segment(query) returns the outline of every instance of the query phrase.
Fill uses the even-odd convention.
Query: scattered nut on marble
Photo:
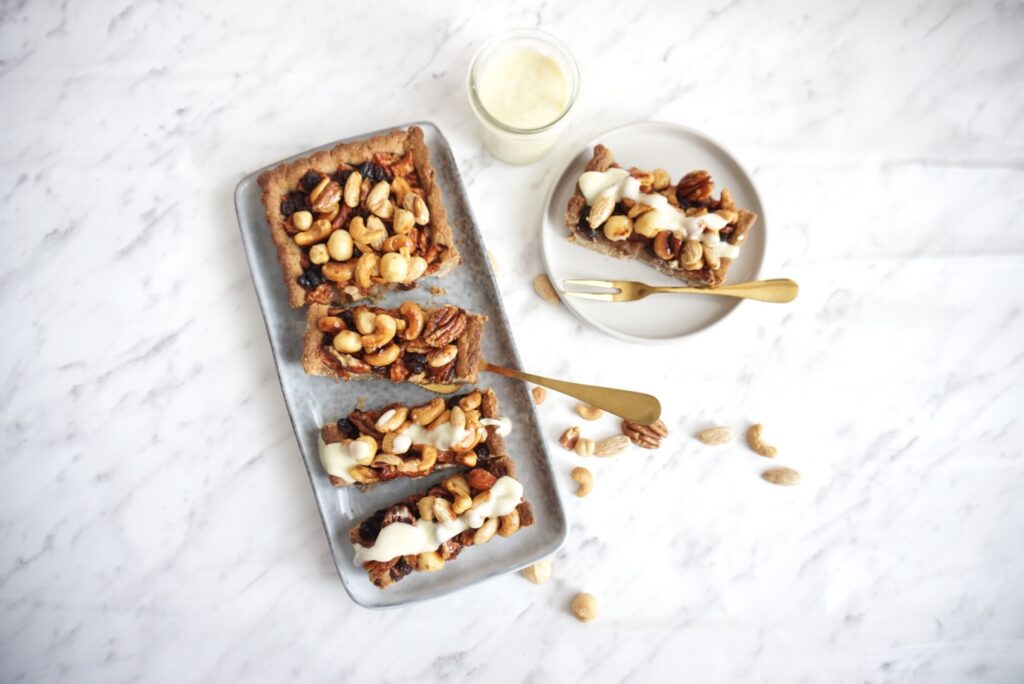
[[[533,288],[540,297],[549,303],[554,304],[560,304],[560,300],[556,291],[550,280],[546,274],[538,274],[533,280]]]
[[[599,605],[597,599],[591,594],[583,592],[576,595],[572,601],[571,606],[572,611],[579,621],[586,623],[592,621],[597,618],[599,611]]]
[[[751,426],[747,433],[747,441],[750,448],[756,453],[767,458],[774,458],[777,454],[777,449],[773,446],[766,444],[763,440],[763,425],[758,423]]]
[[[576,411],[584,420],[593,421],[601,418],[604,414],[603,410],[584,403],[579,403],[576,407]]]
[[[558,442],[567,450],[574,451],[580,436],[580,428],[576,425],[565,430],[560,437]]]
[[[551,576],[551,564],[549,559],[543,559],[534,564],[523,569],[522,574],[526,579],[535,584],[542,584],[548,581]]]
[[[623,435],[617,435],[602,439],[596,442],[593,456],[601,457],[609,457],[617,455],[623,452],[629,446],[630,442],[629,438]]]
[[[536,386],[532,388],[531,392],[536,405],[541,405],[547,397],[547,391],[544,387]]]
[[[800,483],[801,477],[798,471],[787,467],[779,467],[775,468],[771,468],[763,472],[760,476],[766,481],[776,485],[785,486],[794,486]]]
[[[580,456],[593,456],[596,445],[593,439],[581,437],[576,442],[574,452]]]
[[[731,429],[727,427],[713,427],[700,432],[697,436],[698,440],[707,445],[720,445],[731,441],[732,437]]]
[[[576,492],[576,496],[581,498],[586,496],[592,491],[593,485],[593,475],[587,468],[581,467],[576,467],[571,472],[572,479],[577,482],[579,486]]]

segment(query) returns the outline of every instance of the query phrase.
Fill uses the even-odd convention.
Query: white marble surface
[[[1024,223],[1024,8],[1019,2],[551,3],[353,5],[314,0],[269,10],[260,3],[36,2],[0,2],[0,236],[2,491],[0,499],[0,679],[7,681],[429,681],[449,677],[488,681],[1021,681],[1024,677],[1024,436]],[[646,389],[662,396],[672,437],[661,451],[592,464],[598,483],[590,498],[567,500],[573,535],[554,563],[556,580],[538,588],[513,575],[410,609],[371,613],[350,603],[337,579],[281,397],[232,210],[232,188],[245,173],[298,150],[366,130],[422,118],[438,122],[452,141],[490,248],[501,262],[500,282],[525,363],[537,372]],[[483,152],[462,90],[467,61],[486,36],[512,26],[542,26],[567,40],[583,67],[584,95],[555,159],[607,128],[646,118],[683,122],[723,140],[753,172],[772,224],[765,274],[795,277],[804,289],[792,307],[747,305],[708,333],[651,351],[602,337],[534,296],[528,281],[541,268],[535,218],[554,163],[514,169]],[[708,450],[688,436],[711,422],[742,426],[758,419],[805,482],[796,489],[773,488],[757,479],[764,462],[741,446]],[[567,603],[582,588],[601,598],[601,619],[584,626],[568,615]],[[552,437],[570,421],[570,403],[550,400],[540,414]],[[567,473],[576,458],[556,453],[557,467]]]

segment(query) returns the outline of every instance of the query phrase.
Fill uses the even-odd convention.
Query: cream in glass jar
[[[537,30],[516,30],[497,36],[486,44],[473,60],[469,75],[469,97],[471,105],[479,120],[484,144],[494,156],[510,163],[527,164],[544,157],[555,144],[579,91],[579,72],[567,49],[554,37]]]

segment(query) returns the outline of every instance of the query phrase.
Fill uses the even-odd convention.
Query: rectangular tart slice
[[[355,563],[366,570],[372,583],[383,590],[414,571],[428,572],[442,569],[447,561],[455,559],[465,547],[486,543],[496,535],[506,537],[534,523],[532,508],[522,497],[523,487],[515,477],[515,467],[510,457],[493,458],[465,473],[451,476],[422,494],[380,510],[350,530],[350,540],[355,550]]]
[[[666,170],[621,169],[608,148],[598,144],[569,201],[565,219],[570,241],[613,257],[637,260],[673,277],[696,286],[715,287],[725,282],[730,263],[738,257],[741,246],[758,217],[755,213],[736,207],[729,189],[722,189],[718,199],[712,197],[714,184],[709,172],[702,170],[689,172],[673,185]]]
[[[443,276],[453,270],[459,259],[421,129],[414,127],[343,145],[265,171],[258,179],[267,220],[283,271],[291,306],[298,307],[311,303],[328,303],[380,297],[386,290],[413,287],[422,276]]]
[[[421,385],[475,383],[481,356],[481,346],[486,316],[465,311],[453,305],[424,309],[414,302],[406,300],[396,310],[370,306],[347,307],[312,304],[308,309],[302,361],[306,373],[346,380],[381,377],[396,382],[406,381]]]
[[[438,470],[459,466],[473,467],[490,459],[507,457],[504,438],[511,430],[510,418],[500,416],[498,400],[493,390],[485,389],[445,398],[437,397],[420,406],[407,406],[397,403],[368,411],[354,410],[341,420],[322,426],[320,437],[320,462],[335,487],[357,484],[366,485],[401,478],[420,478]]]

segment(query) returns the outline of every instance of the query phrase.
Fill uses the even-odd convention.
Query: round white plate
[[[582,299],[563,294],[563,281],[569,279],[635,280],[654,285],[679,285],[683,283],[638,262],[609,257],[568,242],[564,216],[568,201],[587,162],[591,159],[594,145],[600,142],[612,151],[617,162],[625,168],[633,166],[646,169],[665,168],[674,181],[687,172],[696,169],[708,169],[715,182],[715,194],[725,187],[730,189],[738,206],[756,212],[759,218],[745,241],[740,255],[730,266],[727,282],[734,283],[757,279],[765,252],[766,221],[763,208],[752,180],[736,159],[717,143],[698,131],[672,123],[646,122],[614,129],[595,138],[568,165],[555,182],[546,201],[542,224],[542,245],[547,273],[568,309],[581,319],[605,333],[631,342],[648,343],[668,342],[709,327],[733,311],[743,301],[724,297],[683,294],[657,294],[636,302],[605,302]]]

